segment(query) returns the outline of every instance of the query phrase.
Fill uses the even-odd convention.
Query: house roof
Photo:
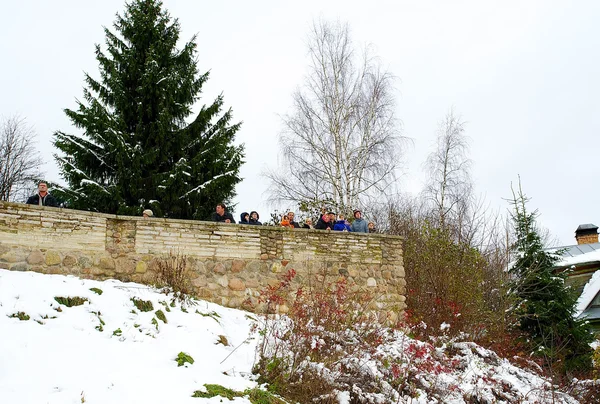
[[[561,252],[561,259],[554,264],[558,267],[566,267],[579,264],[594,262],[600,262],[600,242],[597,243],[583,244],[559,247],[555,247],[546,250],[549,252]]]
[[[579,297],[577,301],[576,316],[584,315],[586,317],[591,319],[595,319],[600,318],[600,309],[593,307],[588,307],[594,299],[600,290],[600,271],[596,271],[593,275],[591,279],[587,282],[582,293]]]
[[[549,252],[560,252],[561,258],[555,264],[556,267],[569,267],[592,263],[598,263],[600,267],[600,242],[596,243],[582,244],[552,248],[545,250]],[[600,308],[596,307],[588,307],[600,291],[600,271],[595,271],[591,279],[586,284],[582,293],[578,298],[577,305],[576,316],[584,316],[589,319],[600,319]]]

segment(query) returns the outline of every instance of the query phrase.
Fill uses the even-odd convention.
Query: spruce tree
[[[512,280],[510,291],[516,303],[514,308],[519,328],[526,333],[532,353],[544,359],[545,363],[555,369],[567,373],[577,370],[588,370],[591,365],[592,350],[589,345],[594,340],[586,320],[575,318],[577,297],[573,289],[565,284],[566,272],[555,273],[554,266],[559,257],[556,253],[546,251],[536,225],[537,212],[528,212],[526,208],[527,199],[523,194],[519,184],[518,194],[514,195],[512,203],[515,209],[512,215],[516,241],[512,249],[517,258],[509,270]]]
[[[54,135],[54,144],[62,153],[54,156],[69,187],[54,191],[74,208],[110,213],[138,215],[145,208],[151,208],[157,216],[191,219],[207,219],[218,202],[228,202],[234,195],[234,187],[240,181],[239,172],[243,157],[243,145],[232,145],[240,123],[232,123],[231,108],[223,113],[223,97],[219,96],[209,105],[204,105],[191,123],[186,122],[209,74],[199,74],[197,69],[195,36],[180,49],[176,47],[181,27],[176,19],[172,19],[159,0],[135,0],[127,4],[123,15],[117,14],[113,32],[105,27],[106,52],[97,44],[95,50],[100,72],[99,80],[85,74],[84,101],[77,101],[78,110],[64,109],[74,126],[84,131],[80,136],[57,131]]]

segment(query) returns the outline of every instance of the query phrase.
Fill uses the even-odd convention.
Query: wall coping
[[[227,229],[233,226],[248,229],[260,229],[272,231],[289,232],[289,231],[298,232],[320,233],[327,232],[326,230],[310,229],[301,228],[297,229],[292,229],[279,226],[274,226],[264,225],[260,226],[232,223],[218,223],[210,221],[195,220],[151,217],[152,218],[146,218],[139,216],[133,216],[109,214],[105,213],[54,207],[34,205],[16,202],[0,201],[1,206],[19,208],[25,205],[28,209],[46,211],[63,212],[67,214],[81,214],[86,216],[103,218],[115,220],[134,221],[148,221],[160,223],[162,222],[188,224],[199,224],[212,227],[216,229]],[[359,233],[336,231],[328,231],[342,237],[371,237],[383,239],[398,240],[403,240],[406,238],[402,236],[377,233]]]

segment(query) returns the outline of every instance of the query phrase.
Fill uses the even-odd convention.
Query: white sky
[[[600,2],[591,1],[355,1],[251,2],[243,1],[211,2],[164,0],[167,10],[180,20],[184,41],[198,33],[199,71],[211,70],[211,76],[204,89],[204,103],[210,103],[218,93],[224,92],[226,105],[233,107],[235,119],[244,122],[237,139],[246,144],[246,162],[241,173],[245,179],[237,188],[237,213],[256,209],[267,219],[266,181],[259,176],[263,168],[277,166],[277,134],[282,127],[279,115],[289,112],[292,91],[301,83],[306,69],[306,34],[313,18],[338,19],[350,23],[355,44],[373,43],[378,55],[397,79],[398,116],[403,124],[403,134],[413,140],[402,177],[401,190],[417,192],[423,183],[422,163],[431,149],[438,123],[452,105],[467,123],[466,132],[471,139],[471,155],[477,189],[495,209],[508,207],[502,199],[510,196],[510,184],[520,173],[526,195],[533,198],[530,207],[539,209],[541,222],[564,244],[574,244],[574,232],[579,223],[600,223],[596,205],[600,192],[596,186],[596,152],[600,144],[600,75]],[[0,27],[0,54],[0,115],[21,114],[35,127],[45,156],[48,179],[60,178],[52,156],[51,135],[56,130],[76,132],[61,110],[75,107],[75,98],[82,98],[83,71],[98,77],[98,66],[94,56],[94,43],[104,43],[103,25],[111,26],[116,12],[123,12],[124,1],[108,0],[93,3],[71,0],[47,2],[27,0],[3,4],[5,18]]]

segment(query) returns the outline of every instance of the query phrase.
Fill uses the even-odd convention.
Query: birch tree
[[[424,192],[425,199],[430,202],[437,213],[437,217],[440,226],[444,227],[450,217],[457,220],[463,220],[469,213],[469,208],[473,203],[472,181],[470,174],[471,159],[466,158],[469,146],[467,137],[464,132],[464,122],[450,110],[441,123],[437,135],[436,147],[427,158],[426,165],[429,176]]]
[[[266,175],[271,180],[270,195],[278,202],[315,203],[327,200],[331,208],[343,210],[364,206],[369,197],[384,193],[394,180],[401,154],[401,141],[395,111],[393,76],[382,68],[377,58],[373,57],[369,47],[359,54],[353,46],[348,25],[321,21],[313,23],[309,36],[308,47],[308,71],[303,84],[294,92],[292,112],[282,117],[284,128],[279,137],[281,153],[278,169],[269,171]]]

